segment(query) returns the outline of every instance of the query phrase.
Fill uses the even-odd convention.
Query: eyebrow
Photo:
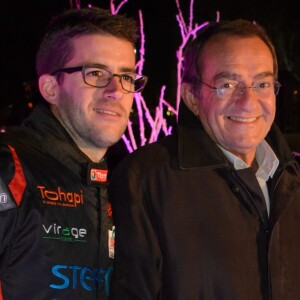
[[[227,78],[225,79],[237,80],[237,81],[241,79],[243,77],[240,75],[235,73],[227,72],[219,72],[221,73],[217,73],[213,78],[214,81],[218,81],[216,80]],[[274,77],[274,73],[269,71],[267,71],[259,73],[254,76],[254,79],[260,79],[268,77]]]
[[[104,64],[94,63],[86,63],[85,65],[96,67],[97,67],[110,71],[108,66]],[[133,68],[125,67],[121,67],[120,72],[131,73],[135,73],[135,69]]]

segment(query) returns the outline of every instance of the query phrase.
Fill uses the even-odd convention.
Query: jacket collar
[[[229,166],[230,163],[220,149],[204,130],[203,126],[196,116],[190,111],[182,100],[179,107],[178,124],[178,143],[179,165],[182,169],[197,168],[217,168],[223,166]],[[276,124],[273,124],[266,138],[266,140],[278,158],[282,165],[288,164],[295,159],[294,158],[288,145]]]
[[[49,104],[44,101],[37,104],[33,112],[23,121],[22,126],[31,132],[39,141],[42,148],[45,149],[45,152],[51,155],[75,172],[82,172],[81,167],[87,168],[91,163],[94,168],[103,169],[107,169],[106,159],[103,159],[101,162],[92,164],[91,160],[82,152],[69,134],[50,110]]]
[[[179,107],[178,128],[178,144],[179,164],[180,168],[184,169],[197,168],[217,168],[225,165],[230,166],[228,161],[220,149],[204,130],[204,129],[201,123],[193,113],[186,106],[182,100]]]

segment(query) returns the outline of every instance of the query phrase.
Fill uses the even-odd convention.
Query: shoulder
[[[176,137],[172,135],[163,138],[155,142],[142,146],[138,148],[130,154],[126,156],[120,164],[120,166],[132,166],[136,165],[141,166],[152,166],[152,167],[156,164],[160,163],[169,159],[173,156],[176,155],[177,145],[176,141]]]
[[[13,129],[7,132],[1,133],[0,136],[0,145],[4,146],[5,145],[10,145],[14,147],[16,147],[24,145],[30,146],[31,137],[30,136],[27,131],[25,127],[18,127],[17,129]]]
[[[159,171],[163,168],[170,168],[171,164],[175,161],[177,161],[176,157],[177,147],[177,140],[176,136],[171,135],[162,138],[156,142],[151,143],[140,147],[122,159],[115,168],[112,173],[112,179],[117,177],[122,178],[136,178],[141,179],[148,175],[155,173]]]
[[[25,173],[25,158],[29,156],[32,163],[32,165],[36,164],[36,157],[30,150],[33,144],[31,140],[26,135],[25,131],[21,130],[2,134],[0,134],[0,172],[1,184],[6,186],[11,192],[13,188],[16,193],[12,193],[21,195],[21,191],[23,191],[26,184]]]
[[[21,165],[18,152],[15,145],[16,141],[16,136],[13,134],[1,134],[0,137],[0,185],[1,189],[0,200],[0,211],[4,211],[16,207],[15,196],[19,194],[21,195],[24,190],[26,184]]]
[[[25,156],[33,158],[33,154],[37,155],[41,151],[41,147],[42,137],[38,137],[30,128],[24,127],[22,126],[4,133],[0,133],[0,156],[2,157],[7,150],[13,149],[15,153],[16,153],[21,157],[25,157]]]

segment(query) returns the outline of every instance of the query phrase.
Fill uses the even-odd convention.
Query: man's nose
[[[251,92],[256,95],[255,88],[252,86],[242,86],[238,88],[238,94],[240,95],[244,95],[244,94],[249,92],[250,94]],[[253,91],[248,90],[250,89]]]
[[[121,90],[124,92],[123,86],[122,83],[122,79],[121,75],[117,74],[112,74],[112,76],[108,86],[112,87],[116,89]]]

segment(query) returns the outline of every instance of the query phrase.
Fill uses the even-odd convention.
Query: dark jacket
[[[246,172],[250,181],[246,183],[220,150],[204,131],[200,123],[182,103],[179,115],[178,134],[166,137],[157,142],[141,148],[121,162],[115,171],[110,184],[109,193],[114,212],[113,216],[116,227],[116,249],[110,299],[117,300],[153,300],[157,299],[172,300],[300,300],[300,294],[300,177],[298,165],[294,160],[288,147],[275,126],[271,130],[267,139],[280,160],[280,164],[274,177],[268,184],[270,196],[271,210],[269,219],[260,206],[263,196],[257,184],[254,173],[250,167]]]
[[[0,278],[3,300],[71,300],[106,299],[112,261],[108,252],[108,230],[112,229],[111,209],[107,200],[107,185],[100,177],[107,174],[105,161],[95,165],[79,149],[66,131],[52,114],[46,104],[40,104],[19,130],[0,135]]]

